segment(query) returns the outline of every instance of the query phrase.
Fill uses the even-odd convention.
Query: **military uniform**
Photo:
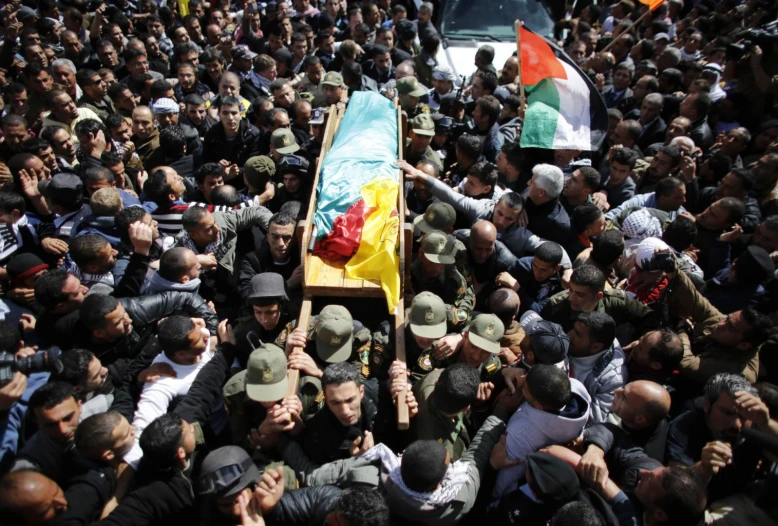
[[[413,432],[415,439],[420,440],[432,439],[444,444],[453,462],[461,458],[469,447],[471,440],[465,424],[464,414],[460,413],[453,418],[444,414],[436,408],[432,395],[443,369],[435,369],[414,385],[413,389],[414,395],[419,405],[419,412],[413,421]]]
[[[437,295],[446,303],[447,313],[447,320],[450,328],[460,332],[468,320],[475,305],[475,294],[472,287],[459,272],[454,265],[446,265],[439,275],[425,280],[422,275],[422,262],[418,259],[411,264],[412,287],[415,293],[428,291]]]
[[[289,320],[289,314],[282,314],[276,327],[271,331],[265,330],[253,315],[248,316],[238,319],[238,324],[234,330],[234,334],[236,345],[241,352],[238,358],[242,365],[245,365],[245,360],[251,352],[258,348],[265,343],[272,343],[284,349],[289,334],[296,324],[296,320]]]
[[[409,138],[406,142],[405,156],[405,160],[414,167],[419,163],[423,161],[429,161],[437,167],[440,173],[443,173],[443,162],[438,153],[429,146],[421,153],[417,153],[410,151],[411,140]]]

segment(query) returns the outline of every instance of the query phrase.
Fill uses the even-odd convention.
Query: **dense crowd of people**
[[[778,59],[777,4],[770,0],[670,0],[652,10],[628,0],[549,6],[557,22],[551,35],[602,95],[609,123],[607,137],[597,151],[522,148],[525,108],[517,53],[498,64],[491,44],[475,46],[469,71],[454,71],[443,58],[439,3],[406,0],[154,1],[23,0],[4,3],[0,52],[0,284],[0,524],[105,525],[213,524],[354,526],[484,524],[576,526],[776,524],[778,405]],[[328,124],[358,90],[396,99],[403,115],[404,219],[415,232],[405,289],[406,325],[396,328],[382,301],[337,297],[315,298],[310,323],[299,323],[305,280],[298,225],[307,216]],[[398,404],[410,414],[409,429],[398,429]],[[289,388],[288,370],[300,372],[298,392]],[[396,342],[404,339],[405,362],[397,359]],[[491,0],[458,3],[465,12]]]

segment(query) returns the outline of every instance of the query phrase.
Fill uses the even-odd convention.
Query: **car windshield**
[[[510,41],[515,40],[515,33],[513,21],[517,18],[523,22],[526,27],[543,36],[549,36],[553,33],[554,22],[549,8],[544,2],[537,0],[451,0],[444,5],[441,21],[441,32],[444,37],[454,39],[468,39],[502,41]]]

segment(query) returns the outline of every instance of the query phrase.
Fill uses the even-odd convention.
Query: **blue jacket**
[[[23,424],[29,405],[30,398],[37,389],[48,381],[50,374],[49,372],[38,372],[29,376],[27,380],[27,388],[20,399],[6,412],[0,413],[0,474],[7,472],[14,463],[19,446],[19,438],[22,433]]]
[[[529,256],[518,259],[507,271],[518,281],[520,286],[518,293],[521,300],[520,315],[529,310],[540,313],[543,308],[550,297],[562,290],[560,277],[558,273],[554,275],[546,281],[541,283],[536,280],[532,269],[532,263],[535,256]]]

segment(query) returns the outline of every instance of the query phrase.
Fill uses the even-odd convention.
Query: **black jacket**
[[[237,164],[241,169],[249,158],[256,155],[260,155],[257,149],[257,143],[260,136],[259,130],[243,118],[240,123],[238,132],[233,146],[227,158],[226,154],[230,149],[225,134],[224,129],[222,125],[214,125],[206,134],[203,146],[203,162],[218,162],[223,159],[227,159],[231,163]]]
[[[665,122],[661,117],[657,117],[655,120],[642,130],[641,134],[637,142],[638,147],[642,150],[646,149],[652,144],[664,141],[666,133],[667,126]]]
[[[277,505],[264,517],[268,525],[299,526],[317,525],[324,524],[327,515],[334,510],[341,494],[341,489],[336,486],[324,485],[298,489],[285,492]]]
[[[51,526],[76,526],[88,524],[99,517],[105,504],[113,495],[116,484],[116,473],[112,467],[103,467],[99,469],[93,469],[82,475],[72,480],[65,491],[65,495],[68,502],[68,508],[66,512],[47,524]]]
[[[267,242],[263,242],[259,249],[254,250],[245,256],[241,263],[240,271],[238,279],[239,288],[242,296],[247,297],[250,291],[250,282],[253,277],[264,272],[272,272],[280,274],[285,280],[289,279],[294,271],[300,263],[299,254],[299,249],[293,247],[290,251],[290,258],[287,264],[280,266],[274,264]]]

